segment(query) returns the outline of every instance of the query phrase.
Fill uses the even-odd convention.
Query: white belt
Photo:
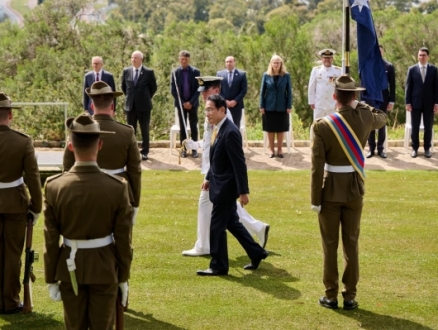
[[[124,168],[120,168],[118,169],[101,169],[101,171],[107,174],[115,175],[118,174],[125,172],[125,169]]]
[[[0,182],[0,189],[4,189],[9,188],[16,187],[24,183],[23,177],[20,177],[20,178],[12,182],[6,183]]]
[[[355,172],[355,170],[352,165],[342,166],[337,166],[326,164],[325,163],[324,170],[328,172],[339,173],[346,173]]]

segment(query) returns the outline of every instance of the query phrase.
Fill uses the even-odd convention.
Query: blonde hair
[[[282,76],[284,76],[287,72],[283,59],[278,55],[274,54],[271,58],[270,62],[268,66],[267,73],[269,76],[273,76],[275,75],[274,71],[272,67],[272,62],[275,60],[279,60],[281,64],[280,65],[279,72],[278,74]]]

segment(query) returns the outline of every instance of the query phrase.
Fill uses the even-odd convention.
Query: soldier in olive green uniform
[[[97,161],[100,168],[107,173],[120,176],[124,178],[128,181],[130,189],[130,199],[131,203],[134,208],[134,221],[137,213],[140,201],[141,185],[141,163],[139,151],[133,128],[129,126],[113,120],[114,110],[114,98],[124,94],[121,92],[113,92],[110,86],[102,81],[93,83],[92,87],[85,90],[92,100],[92,107],[94,111],[93,119],[98,122],[102,130],[116,132],[116,134],[103,136],[101,138],[104,143],[102,149],[99,151]],[[63,165],[66,172],[73,166],[75,159],[73,152],[66,147],[64,153]]]
[[[71,130],[68,148],[74,152],[76,161],[70,171],[47,179],[45,187],[44,213],[45,217],[45,250],[44,254],[45,278],[51,298],[56,301],[63,300],[65,325],[67,329],[96,329],[109,330],[113,328],[118,287],[122,290],[122,304],[126,305],[130,269],[132,258],[131,238],[132,222],[132,208],[129,201],[128,185],[125,179],[102,172],[97,164],[97,153],[102,144],[98,134],[113,133],[100,131],[99,124],[88,115],[84,114],[75,119],[71,118],[65,123]],[[62,235],[63,241],[60,246],[59,240]]]
[[[323,281],[326,288],[324,297],[320,298],[319,303],[323,306],[329,308],[337,308],[338,304],[337,299],[339,284],[337,262],[337,253],[339,237],[339,227],[341,226],[345,266],[342,281],[344,285],[342,292],[344,300],[344,309],[355,309],[358,305],[355,300],[357,283],[359,279],[358,245],[364,190],[363,167],[356,167],[349,159],[333,129],[329,118],[335,118],[339,115],[343,118],[356,136],[356,154],[358,163],[364,160],[362,151],[370,132],[383,126],[386,122],[387,116],[381,111],[355,101],[355,91],[364,88],[356,88],[354,81],[347,75],[343,75],[334,81],[335,89],[334,97],[338,103],[336,113],[318,120],[314,124],[314,140],[312,148],[311,199],[311,208],[319,213],[319,220],[324,256],[324,266]],[[350,158],[355,159],[350,153]]]
[[[9,125],[12,119],[12,109],[20,109],[11,105],[11,101],[7,95],[0,92],[0,313],[9,314],[19,312],[23,309],[19,295],[21,287],[20,282],[21,257],[24,245],[27,217],[28,211],[34,215],[34,226],[42,207],[42,196],[40,178],[32,140],[29,136],[10,129]],[[27,185],[30,195],[30,201],[26,189]],[[25,176],[26,186],[23,179],[23,173]]]

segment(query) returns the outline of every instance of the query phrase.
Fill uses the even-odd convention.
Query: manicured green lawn
[[[316,213],[310,211],[308,171],[249,171],[251,194],[248,210],[255,217],[271,224],[270,237],[267,246],[270,254],[257,271],[246,271],[241,268],[249,261],[243,250],[231,235],[228,240],[230,263],[230,276],[214,278],[196,277],[196,270],[208,267],[209,258],[181,257],[181,251],[192,248],[196,237],[197,202],[202,178],[198,171],[144,171],[141,208],[134,230],[134,258],[130,283],[129,310],[125,315],[125,329],[276,329],[438,329],[438,302],[436,298],[438,273],[438,253],[437,198],[438,174],[434,171],[367,172],[365,205],[362,220],[360,246],[361,278],[358,287],[359,309],[355,311],[327,310],[318,305],[317,300],[324,292],[322,281],[322,253]],[[0,316],[0,329],[63,329],[62,304],[53,302],[49,299],[43,276],[43,260],[35,264],[37,280],[34,286],[34,313],[29,315]],[[34,246],[43,256],[43,222],[41,218],[35,230]],[[339,263],[342,270],[341,254]]]

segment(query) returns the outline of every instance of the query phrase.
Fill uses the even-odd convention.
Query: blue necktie
[[[134,85],[136,85],[138,80],[138,69],[136,69],[135,72],[134,81]]]

